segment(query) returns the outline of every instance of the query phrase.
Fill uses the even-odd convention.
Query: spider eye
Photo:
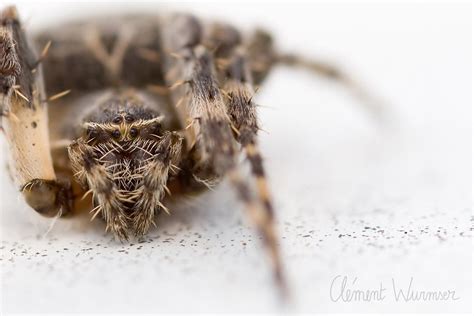
[[[125,117],[126,122],[130,123],[134,121],[135,121],[135,120],[134,116],[133,116],[129,114],[128,113]]]
[[[113,138],[118,139],[120,138],[121,134],[119,130],[117,129],[113,131],[112,134]]]
[[[118,124],[122,122],[122,116],[118,116],[113,119],[113,123]]]
[[[130,129],[129,133],[130,137],[134,138],[138,136],[138,129],[133,127],[133,128]]]

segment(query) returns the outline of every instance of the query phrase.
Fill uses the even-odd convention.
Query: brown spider
[[[271,35],[260,30],[248,35],[242,34],[233,27],[222,23],[202,22],[190,15],[154,16],[127,16],[69,24],[38,34],[29,43],[14,7],[8,7],[0,14],[0,104],[2,128],[8,141],[11,159],[11,172],[27,203],[40,214],[46,216],[68,216],[87,209],[104,220],[108,230],[121,240],[146,234],[160,211],[169,212],[163,199],[168,195],[178,196],[198,192],[210,187],[226,176],[245,205],[248,215],[262,236],[273,265],[276,280],[282,285],[283,279],[275,229],[275,218],[257,140],[259,128],[254,100],[255,87],[261,84],[273,66],[280,63],[305,67],[317,73],[355,87],[349,80],[333,67],[275,51]],[[258,193],[254,195],[239,171],[236,157],[241,151],[245,152]],[[38,58],[34,47],[44,47]]]

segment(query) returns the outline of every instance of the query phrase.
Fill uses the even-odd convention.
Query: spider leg
[[[366,112],[377,120],[385,121],[387,117],[387,110],[382,102],[377,98],[367,91],[365,87],[354,78],[338,67],[322,61],[306,58],[297,54],[287,54],[278,52],[273,45],[273,40],[270,34],[262,30],[256,30],[252,36],[247,40],[245,45],[249,55],[249,66],[256,85],[259,85],[267,76],[273,67],[280,64],[305,69],[314,74],[336,82],[340,84],[351,92],[360,102]]]
[[[205,163],[212,163],[217,174],[222,175],[235,164],[235,147],[232,134],[229,125],[229,118],[226,112],[225,103],[217,82],[212,53],[201,44],[201,26],[195,17],[184,15],[178,15],[163,25],[163,35],[164,49],[173,55],[168,54],[165,59],[165,66],[168,74],[166,80],[173,90],[171,96],[175,103],[181,102],[180,108],[186,121],[187,129],[192,131],[192,137],[189,141],[189,148],[194,148],[196,159]]]
[[[93,192],[94,198],[98,205],[92,211],[94,214],[92,218],[93,220],[97,214],[102,213],[107,225],[106,229],[111,230],[120,240],[128,240],[128,218],[124,211],[122,201],[127,198],[117,187],[113,180],[113,175],[104,165],[99,162],[99,158],[93,147],[89,145],[80,138],[69,146],[68,150],[72,168],[79,182]]]
[[[286,290],[277,240],[273,215],[263,208],[262,203],[253,197],[247,183],[241,175],[237,167],[237,156],[238,152],[234,145],[235,141],[232,129],[233,122],[224,97],[219,86],[213,51],[201,44],[204,40],[199,23],[192,17],[186,16],[180,16],[164,26],[164,47],[178,57],[168,58],[168,72],[175,76],[166,78],[171,86],[175,82],[184,83],[175,90],[172,96],[176,101],[185,97],[184,106],[190,119],[189,125],[194,131],[196,138],[192,149],[195,153],[195,158],[198,162],[197,171],[202,170],[207,171],[207,167],[211,164],[215,174],[222,176],[227,175],[239,198],[243,201],[248,216],[263,236],[263,240],[272,262],[276,281],[284,293]],[[253,153],[249,157],[256,167],[259,163],[258,159]],[[257,148],[249,143],[248,150]],[[206,177],[205,171],[203,172],[199,177]]]
[[[334,65],[314,59],[308,59],[298,55],[292,54],[282,54],[277,56],[277,62],[288,66],[306,69],[315,74],[336,82],[347,88],[361,103],[364,107],[365,111],[376,119],[380,119],[384,120],[386,115],[382,102],[372,95],[356,80],[343,71],[342,69]]]
[[[50,149],[48,125],[47,107],[43,85],[43,79],[38,59],[29,45],[16,11],[15,7],[9,7],[0,12],[0,112],[1,125],[6,137],[9,148],[11,168],[14,180],[19,187],[27,203],[40,214],[46,216],[65,215],[72,209],[72,193],[70,185],[57,180],[53,166]]]
[[[259,129],[257,118],[256,104],[253,101],[254,92],[252,86],[251,74],[247,66],[246,57],[242,49],[236,49],[231,57],[228,59],[227,64],[222,71],[227,74],[227,78],[223,84],[223,89],[226,96],[227,110],[229,114],[235,137],[244,150],[251,167],[252,173],[256,180],[259,197],[269,217],[273,219],[274,213],[263,165],[263,161],[258,146],[257,134]]]
[[[209,32],[214,35],[210,42],[215,44],[216,53],[219,58],[218,66],[222,89],[225,96],[226,108],[230,119],[234,137],[244,150],[251,167],[251,172],[256,181],[259,201],[263,208],[259,217],[254,219],[264,236],[269,239],[265,241],[269,246],[269,250],[278,282],[283,282],[281,261],[277,244],[275,228],[275,216],[261,155],[258,146],[257,134],[259,129],[257,118],[256,105],[253,101],[254,92],[251,72],[248,65],[248,57],[245,52],[245,48],[241,45],[237,30],[228,25],[215,25],[220,31]],[[256,214],[257,210],[250,213]]]

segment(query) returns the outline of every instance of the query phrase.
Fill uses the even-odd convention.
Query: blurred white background
[[[285,264],[293,299],[290,310],[312,312],[422,312],[470,311],[472,299],[472,239],[473,221],[471,201],[472,12],[471,3],[457,4],[402,3],[394,4],[301,3],[123,3],[14,1],[29,31],[71,19],[114,12],[143,12],[161,14],[171,11],[185,11],[231,23],[245,30],[260,26],[271,30],[281,51],[292,51],[337,64],[384,100],[392,119],[390,126],[379,126],[365,116],[360,104],[341,86],[299,70],[277,67],[261,89],[258,99],[262,126],[261,143],[277,209]],[[146,244],[120,245],[104,234],[99,223],[88,224],[88,220],[59,220],[44,238],[52,221],[41,218],[25,205],[2,167],[0,186],[1,232],[2,310],[8,312],[83,312],[230,311],[280,311],[267,262],[257,236],[240,214],[241,207],[226,183],[197,199],[175,206],[172,216],[161,218]],[[347,276],[352,290],[386,289],[386,299],[370,302],[335,302],[330,298],[331,284],[337,275]],[[392,282],[406,290],[411,278],[416,291],[456,291],[457,301],[395,301]]]

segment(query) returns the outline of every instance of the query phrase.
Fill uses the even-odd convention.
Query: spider
[[[238,197],[245,205],[246,213],[263,237],[264,246],[270,257],[275,278],[283,286],[284,280],[275,227],[275,216],[257,139],[259,126],[254,98],[257,89],[275,65],[282,64],[301,67],[354,88],[354,83],[337,68],[317,61],[311,61],[294,54],[282,54],[275,49],[271,35],[261,29],[247,35],[224,23],[201,21],[192,15],[176,14],[168,16],[125,16],[71,23],[38,33],[29,40],[14,7],[7,7],[0,14],[0,94],[1,126],[8,143],[12,177],[28,205],[43,216],[72,216],[85,209],[91,210],[92,218],[99,217],[105,222],[106,231],[110,231],[120,240],[139,238],[148,232],[159,212],[170,212],[165,205],[167,196],[179,197],[204,191],[215,185],[224,177],[228,178]],[[251,179],[244,179],[236,161],[242,151],[251,167]],[[256,193],[250,189],[250,181],[255,183]]]

